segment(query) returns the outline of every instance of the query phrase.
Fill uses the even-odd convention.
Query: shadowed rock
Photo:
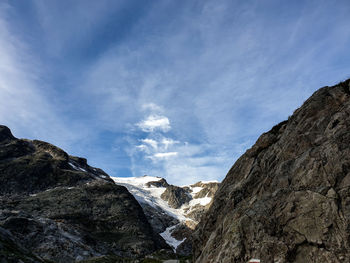
[[[3,255],[4,262],[18,262],[19,258],[24,262],[43,262],[48,259],[57,262],[72,262],[104,255],[113,255],[123,258],[138,258],[152,253],[160,249],[168,247],[159,235],[155,234],[147,220],[140,205],[125,187],[117,185],[112,180],[103,170],[89,166],[84,158],[70,156],[61,149],[48,143],[36,140],[20,140],[13,137],[9,129],[4,126],[0,126],[0,229],[8,235],[0,235],[0,251]],[[15,257],[11,251],[16,251]],[[18,261],[10,261],[14,258]]]
[[[0,126],[0,143],[5,143],[7,141],[14,139],[14,137],[11,132],[9,128],[5,126],[1,125]]]

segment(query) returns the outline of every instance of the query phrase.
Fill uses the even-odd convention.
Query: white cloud
[[[161,131],[166,132],[170,130],[171,128],[170,123],[168,118],[164,116],[154,115],[150,115],[144,120],[137,124],[137,126],[141,128],[144,132],[148,132]]]
[[[141,139],[142,144],[135,146],[135,147],[138,151],[143,152],[146,154],[145,158],[156,160],[160,159],[164,159],[177,155],[177,153],[173,152],[168,152],[169,148],[175,144],[181,143],[179,141],[173,140],[173,139],[153,134],[152,133],[153,138],[149,138]]]
[[[146,138],[147,139],[142,139],[141,141],[146,144],[150,146],[155,150],[159,149],[158,148],[158,142],[152,139]]]
[[[174,140],[170,138],[164,138],[166,137],[162,138],[161,143],[164,147],[166,151],[170,146],[171,146],[175,144],[179,143],[179,141]]]
[[[135,176],[139,176],[145,174],[164,177],[171,183],[179,185],[191,184],[200,180],[218,180],[222,179],[232,163],[232,159],[225,153],[219,153],[219,148],[207,143],[203,143],[195,144],[173,139],[175,137],[163,136],[161,132],[163,130],[154,128],[162,126],[162,122],[153,121],[157,118],[147,118],[136,125],[141,129],[149,132],[146,138],[139,140],[143,144],[135,146],[136,151],[130,151],[132,163],[132,170]],[[162,115],[161,118],[166,119],[169,124],[169,119]],[[156,107],[152,106],[152,110]]]
[[[154,113],[158,113],[156,112],[160,113],[163,112],[163,108],[158,105],[154,103],[147,103],[142,105],[142,109],[146,111],[148,110]]]
[[[149,153],[149,148],[145,145],[141,144],[143,145],[137,145],[136,148],[137,149],[144,152]]]
[[[178,155],[178,152],[165,152],[163,153],[157,153],[155,154],[151,157],[149,158],[162,159],[167,159]]]
[[[135,125],[143,131],[148,131],[147,137],[137,141],[143,144],[137,145],[130,151],[130,155],[132,162],[132,169],[134,176],[140,176],[144,174],[165,177],[169,182],[182,185],[189,184],[202,180],[218,180],[222,179],[232,163],[232,159],[225,153],[220,153],[219,147],[205,143],[199,143],[195,144],[187,142],[183,142],[174,134],[165,136],[161,133],[168,130],[167,125],[170,125],[170,120],[164,114],[167,109],[161,108],[163,115],[156,115],[155,111],[159,112],[160,108],[155,104],[144,104],[140,109],[151,111],[151,115]]]
[[[194,183],[201,180],[222,180],[238,155],[234,157],[227,154],[227,152],[223,152],[220,148],[213,145],[205,144],[195,144],[178,142],[169,147],[169,151],[165,152],[146,152],[142,157],[145,161],[149,160],[153,163],[141,162],[137,159],[134,159],[133,166],[133,171],[135,176],[139,176],[143,174],[147,174],[155,176],[165,177],[169,182],[178,185],[186,185]]]

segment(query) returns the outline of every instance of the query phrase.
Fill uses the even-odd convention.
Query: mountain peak
[[[15,139],[15,138],[12,134],[10,129],[6,126],[2,125],[0,125],[0,143],[2,143],[6,141]]]
[[[101,169],[89,166],[85,158],[71,156],[61,149],[47,142],[33,140],[16,139],[6,126],[0,126],[0,219],[0,262],[4,255],[9,255],[12,263],[14,250],[23,260],[28,250],[32,254],[50,261],[59,263],[74,262],[90,258],[108,254],[113,254],[124,257],[137,257],[150,254],[160,249],[169,249],[164,240],[154,232],[141,207],[125,187],[115,184],[111,178]],[[44,262],[44,260],[26,260],[24,262]]]

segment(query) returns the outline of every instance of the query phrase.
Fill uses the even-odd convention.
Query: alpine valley
[[[229,171],[222,183],[201,181],[190,185],[182,186],[170,185],[165,178],[148,176],[132,177],[111,177],[102,170],[88,165],[86,159],[70,155],[61,149],[47,142],[15,138],[8,127],[0,125],[0,263],[51,262],[63,263],[78,262],[88,263],[131,262],[161,262],[236,263],[259,262],[265,263],[310,262],[334,263],[350,262],[350,79],[331,87],[324,87],[315,92],[309,99],[286,120],[260,136],[256,143],[239,158]]]
[[[61,149],[43,141],[16,139],[6,126],[0,126],[0,205],[0,262],[62,262],[141,262],[145,260],[157,262],[162,259],[189,259],[192,252],[192,233],[203,213],[207,210],[218,187],[219,182],[199,182],[192,185],[180,187],[168,184],[164,178],[145,176],[136,178],[130,177],[122,178],[110,177],[100,169],[89,166],[86,159],[69,155]]]

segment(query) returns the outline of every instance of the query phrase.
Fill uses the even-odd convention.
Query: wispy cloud
[[[177,144],[180,142],[175,140],[174,140],[170,138],[162,138],[161,143],[164,147],[166,151],[167,149],[175,144]]]
[[[35,59],[34,54],[24,40],[14,34],[7,13],[12,8],[4,3],[0,5],[0,108],[0,120],[1,124],[8,125],[13,131],[15,135],[47,140],[67,148],[70,142],[74,139],[74,135],[70,131],[52,105],[47,95],[45,88],[47,84],[42,76],[45,75],[45,70],[39,60]]]
[[[165,134],[170,131],[171,127],[169,119],[165,116],[156,115],[155,116],[156,112],[164,111],[162,107],[159,106],[154,103],[150,103],[142,105],[142,109],[145,110],[148,115],[144,120],[136,124],[136,127],[140,129],[141,131],[146,133],[146,137],[139,140],[141,144],[135,146],[138,150],[146,154],[145,158],[155,161],[168,159],[179,154],[176,152],[169,152],[169,147],[170,147],[179,142],[168,137],[165,137]]]
[[[167,159],[171,157],[177,156],[178,154],[178,152],[166,152],[162,153],[156,153],[151,157],[150,158],[154,159],[152,160],[157,159]]]
[[[164,110],[163,108],[158,105],[157,105],[153,103],[146,103],[148,104],[143,104],[142,106],[142,110],[146,111],[150,111],[155,114],[155,113],[159,113],[158,114],[163,112]]]
[[[170,133],[169,130],[157,129],[146,129],[138,123],[136,126],[145,133],[146,137],[135,142],[131,140],[131,151],[133,172],[136,177],[142,174],[150,174],[165,177],[171,183],[185,185],[201,180],[208,180],[219,179],[218,175],[221,173],[222,177],[232,161],[232,159],[222,153],[219,153],[219,149],[206,143],[199,143],[195,144],[178,140],[175,135]],[[148,109],[152,112],[161,109],[165,112],[163,108],[151,102],[152,107]],[[162,117],[167,119],[170,126],[170,120],[165,116]]]
[[[76,1],[67,5],[66,1],[50,1],[34,0],[21,5],[14,1],[6,1],[0,7],[0,122],[10,126],[17,136],[44,139],[59,145],[72,152],[87,157],[93,164],[104,168],[112,175],[142,175],[146,173],[165,177],[174,183],[178,181],[184,183],[201,179],[222,179],[229,168],[242,152],[252,144],[260,134],[287,117],[317,88],[334,83],[349,77],[350,31],[350,6],[347,0],[337,1],[337,5],[329,1],[300,1],[284,3],[275,0],[259,1],[161,1],[156,4],[131,1]]]
[[[146,144],[150,146],[155,150],[158,150],[158,142],[152,139],[147,138],[145,139],[141,139],[141,142]]]
[[[152,132],[156,130],[159,130],[165,132],[169,131],[171,128],[170,123],[168,118],[164,116],[152,115],[150,115],[144,120],[137,124],[137,126],[141,128],[143,132]]]

